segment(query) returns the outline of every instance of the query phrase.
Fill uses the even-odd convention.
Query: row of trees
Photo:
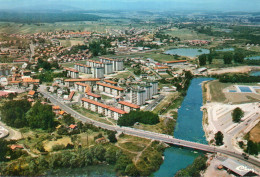
[[[190,176],[201,176],[201,171],[205,170],[207,167],[206,163],[207,159],[207,157],[202,155],[201,155],[197,157],[192,164],[188,166],[188,167],[177,172],[175,176],[177,177]]]
[[[243,63],[244,61],[245,56],[242,51],[237,51],[233,53],[229,52],[225,52],[223,56],[224,65],[225,64],[232,64],[232,60],[233,61],[236,63]],[[213,54],[209,53],[211,54],[203,54],[198,57],[199,61],[199,65],[202,66],[206,65],[208,61],[208,64],[212,64],[213,58]]]
[[[1,114],[2,118],[2,121],[6,123],[9,127],[10,126],[17,128],[21,128],[27,126],[31,128],[41,128],[46,130],[49,129],[53,128],[55,125],[54,119],[55,115],[52,110],[52,107],[49,105],[44,105],[39,102],[35,103],[31,108],[31,104],[26,100],[15,100],[13,101],[8,101],[4,103],[4,105],[0,107]]]
[[[215,77],[219,79],[220,82],[226,83],[230,82],[231,83],[249,83],[260,82],[260,77],[258,76],[251,76],[247,74],[225,74],[221,75],[216,75]]]
[[[153,125],[159,123],[159,119],[158,115],[148,111],[130,111],[128,114],[124,114],[123,116],[119,118],[117,124],[121,126],[132,126],[137,122],[147,124]]]

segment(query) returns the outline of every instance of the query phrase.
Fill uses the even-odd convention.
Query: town
[[[260,49],[259,42],[252,37],[259,33],[259,26],[248,16],[231,16],[223,14],[223,18],[210,14],[208,19],[202,15],[190,14],[174,17],[170,21],[158,12],[149,17],[143,18],[130,15],[131,21],[124,19],[124,14],[115,17],[107,11],[103,14],[112,17],[96,20],[34,23],[30,24],[22,22],[15,24],[4,22],[0,26],[6,29],[10,25],[20,25],[21,31],[9,32],[0,30],[0,140],[2,155],[0,152],[0,175],[22,176],[33,175],[64,175],[63,169],[71,167],[66,174],[70,175],[73,168],[80,168],[91,171],[90,176],[96,175],[88,168],[96,167],[105,169],[101,175],[138,176],[160,175],[199,176],[235,176],[259,175],[259,148],[260,94],[259,61]],[[192,162],[181,167],[173,157],[172,161],[174,168],[161,171],[169,160],[169,149],[184,154],[182,158],[193,158]],[[244,28],[248,23],[253,25]],[[63,18],[68,18],[65,13]],[[233,22],[238,22],[233,27]],[[201,164],[200,168],[195,164]]]

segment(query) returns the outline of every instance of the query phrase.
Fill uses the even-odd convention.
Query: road
[[[30,46],[30,52],[31,50],[30,58],[30,62],[32,62],[32,58],[35,54],[35,47],[33,43],[32,43],[28,46]]]
[[[252,158],[251,157],[247,160],[243,158],[245,157],[240,153],[219,148],[220,147],[214,147],[207,145],[188,141],[174,138],[173,136],[146,131],[143,130],[126,127],[122,127],[113,125],[110,125],[93,120],[87,117],[80,114],[60,101],[56,98],[45,91],[44,86],[40,86],[39,91],[54,104],[60,106],[60,108],[70,114],[77,119],[83,122],[86,122],[105,129],[120,132],[124,132],[122,133],[126,134],[143,138],[155,140],[164,142],[169,144],[186,147],[203,151],[214,153],[218,152],[219,153],[225,154],[236,158],[256,166],[260,168],[260,162],[258,159]]]
[[[145,111],[152,111],[153,108],[161,101],[166,97],[164,95],[160,95],[159,97],[154,100],[153,101],[153,102],[148,105],[144,110]]]

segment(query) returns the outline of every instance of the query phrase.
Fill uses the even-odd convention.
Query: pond
[[[260,71],[253,71],[249,74],[252,76],[260,76]]]
[[[249,57],[244,58],[246,59],[251,60],[260,60],[260,56],[253,56]]]
[[[197,48],[178,48],[176,49],[171,49],[166,51],[165,54],[176,55],[182,56],[191,57],[193,58],[203,54],[208,54],[211,52],[207,49]]]

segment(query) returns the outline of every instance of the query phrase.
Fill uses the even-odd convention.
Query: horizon
[[[68,10],[72,11],[89,10],[113,10],[111,11],[119,10],[138,11],[142,10],[149,11],[169,11],[173,10],[180,11],[209,11],[232,12],[236,11],[243,12],[259,12],[260,2],[259,0],[252,0],[248,1],[238,0],[230,0],[227,2],[224,0],[197,0],[195,3],[191,0],[162,0],[159,2],[155,0],[92,0],[46,0],[42,2],[38,0],[0,0],[1,5],[0,10],[5,10],[28,11],[35,10],[39,11],[44,10],[60,10],[64,11]]]

